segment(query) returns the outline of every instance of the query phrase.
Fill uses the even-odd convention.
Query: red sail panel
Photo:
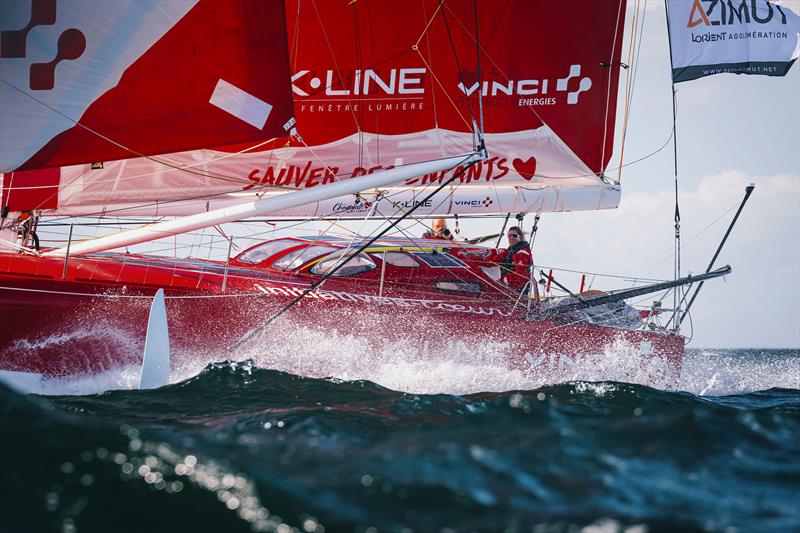
[[[57,205],[61,213],[188,213],[207,210],[212,203],[247,200],[266,189],[304,189],[353,178],[393,166],[463,153],[473,149],[472,120],[479,120],[478,95],[483,93],[483,114],[489,159],[473,166],[456,181],[459,188],[475,188],[471,196],[447,208],[462,213],[487,211],[486,189],[505,186],[558,192],[568,189],[589,191],[578,204],[555,202],[550,210],[614,207],[617,203],[600,198],[607,186],[599,177],[609,160],[613,144],[625,3],[621,0],[585,0],[566,3],[522,0],[479,1],[480,79],[476,57],[474,3],[470,0],[431,1],[318,2],[291,0],[286,9],[297,130],[301,137],[252,149],[252,143],[176,153],[157,159],[169,161],[169,165],[145,157],[106,163],[101,170],[82,165],[62,168]],[[406,186],[424,188],[447,179],[453,171],[407,180]],[[539,210],[527,200],[517,205]]]
[[[29,169],[113,160],[285,136],[284,125],[293,114],[290,84],[284,3],[243,0],[158,2],[114,0],[93,2],[35,1],[3,5],[0,60],[3,67],[2,104],[2,170]],[[31,25],[41,30],[37,39],[28,34]]]
[[[7,207],[11,211],[41,210],[54,209],[58,207],[58,194],[61,176],[61,168],[47,168],[27,171],[20,171],[2,174],[2,189],[0,193],[0,205]]]
[[[490,133],[522,132],[548,126],[594,174],[600,174],[611,156],[625,4],[620,0],[589,0],[565,2],[517,0],[478,2],[479,35],[481,47],[481,83],[477,78],[474,7],[472,0],[448,0],[439,9],[439,1],[398,2],[388,0],[373,2],[357,2],[347,6],[340,2],[299,3],[300,21],[289,20],[290,36],[297,45],[293,79],[297,118],[307,143],[320,146],[360,131],[392,135],[426,131],[435,128],[463,132],[470,132],[472,118],[478,120],[478,93],[483,92],[485,132]],[[295,1],[286,6],[291,20],[299,10]]]

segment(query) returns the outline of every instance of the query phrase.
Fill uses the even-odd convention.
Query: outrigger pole
[[[676,280],[658,283],[630,289],[625,289],[594,297],[563,305],[558,305],[538,311],[534,314],[534,318],[545,318],[555,316],[567,312],[615,302],[647,294],[658,292],[677,287],[723,276],[728,274],[733,270],[727,265],[716,270],[695,276],[690,275]]]
[[[749,184],[745,189],[745,195],[721,242],[718,247],[707,268],[706,273],[710,272],[723,247],[726,242],[744,207],[755,187],[755,184]],[[681,324],[688,314],[691,307],[703,285],[703,281],[700,281],[699,285],[698,285],[676,325],[676,329],[679,329]],[[682,304],[686,297],[685,294],[681,303]]]
[[[150,225],[128,231],[71,244],[70,255],[77,255],[103,251],[141,243],[229,222],[235,222],[251,217],[292,208],[370,189],[389,186],[407,179],[450,169],[462,165],[467,165],[485,158],[485,151],[482,151],[401,166],[356,179],[348,179],[335,183],[283,194],[270,198],[253,201]],[[64,257],[67,252],[65,248],[57,248],[42,254],[46,256]]]

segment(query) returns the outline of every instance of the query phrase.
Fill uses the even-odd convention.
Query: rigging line
[[[484,47],[480,47],[480,49],[498,73],[507,81],[511,81],[507,74],[503,71],[497,63]],[[527,105],[522,107],[532,112],[543,125],[546,126],[552,130],[548,124],[544,120],[533,105]],[[462,23],[458,17],[454,15],[455,19],[465,33],[474,39],[474,36],[471,34],[469,29]],[[449,6],[444,5],[445,9],[450,10]]]
[[[240,188],[210,194],[206,194],[193,197],[187,197],[170,200],[150,202],[128,207],[108,210],[106,209],[92,213],[86,213],[78,216],[85,217],[102,216],[108,213],[112,213],[145,207],[161,205],[196,200],[207,199],[241,192]],[[666,148],[672,139],[673,131],[670,129],[670,134],[662,146],[650,153],[638,158],[623,164],[622,167],[627,167],[641,162],[655,156]],[[596,176],[594,173],[589,173],[570,176],[560,176],[556,177],[539,174],[535,174],[535,177],[550,179],[565,179]],[[263,189],[265,191],[272,189],[284,190],[288,192],[299,190],[293,187],[267,185],[254,187],[254,191]],[[59,219],[55,219],[51,222],[68,219],[72,217],[68,215]],[[338,180],[342,176],[348,173],[340,173],[333,176]],[[16,187],[15,190],[19,190],[22,188]],[[609,170],[616,170],[616,168],[610,168]]]
[[[369,210],[364,218],[358,231],[353,233],[348,243],[343,252],[333,252],[336,253],[340,253],[341,255],[335,266],[338,266],[339,261],[344,262],[346,261],[345,258],[348,254],[360,232],[363,230],[367,222],[377,209],[378,201],[376,201],[372,208]],[[317,286],[321,288],[322,283]],[[361,252],[357,252],[357,253],[353,255],[357,255]]]
[[[36,186],[26,187],[27,189],[50,188],[58,188],[55,192],[40,202],[33,210],[38,210],[46,203],[55,197],[63,189],[65,189],[83,178],[86,174],[85,172],[75,176],[72,180],[65,184],[56,186],[49,185],[45,186]],[[208,178],[212,178],[236,183],[243,183],[242,179],[231,177],[225,177],[222,175],[215,176],[207,171],[199,172],[178,167],[171,167],[173,168],[191,174]],[[117,182],[128,178],[114,178],[116,179],[98,181],[93,183],[102,183],[108,181]],[[171,165],[161,162],[151,157],[145,157],[155,162],[167,166]],[[288,187],[278,187],[288,189]],[[230,192],[238,192],[238,190]]]
[[[704,233],[737,207],[739,202],[737,202],[699,232],[693,236],[690,240],[686,242],[682,245],[682,249],[687,247]],[[663,259],[646,273],[644,274],[646,275],[653,271],[664,263],[668,260],[673,258],[674,254],[670,254]]]
[[[513,298],[518,295],[510,293],[507,286],[500,284],[495,280],[483,281],[508,298]],[[392,235],[401,234],[419,246],[418,241],[422,240],[409,235],[406,229],[399,226]],[[453,240],[447,242],[447,247],[465,249],[471,245],[468,243]],[[420,225],[428,230],[433,229],[416,218],[409,219],[415,224]],[[458,276],[449,269],[445,269],[462,281],[467,281]],[[382,215],[387,221],[392,217],[387,217],[377,209],[378,214]],[[395,212],[395,215],[401,211],[401,208]],[[496,263],[491,263],[495,266],[500,266]]]
[[[426,42],[426,48],[428,56],[428,61],[432,66],[433,60],[431,54],[430,35],[427,30],[428,28],[435,18],[436,14],[441,7],[441,4],[438,4],[423,32]],[[439,129],[439,122],[436,93],[435,92],[435,86],[431,85],[432,92],[431,99],[433,109],[434,123],[435,128]],[[423,15],[423,19],[426,9],[426,1],[423,0],[421,4]],[[418,47],[422,38],[422,34],[415,44]],[[441,136],[437,136],[439,139],[440,147],[443,147],[441,141]]]
[[[110,210],[105,210],[95,213],[88,213],[80,216],[103,215],[116,212],[142,208],[143,207],[165,205],[167,204],[199,199],[206,199],[231,193],[242,192],[238,189],[223,193],[217,193],[209,195],[200,195],[200,196],[159,202],[159,201],[141,204],[137,206],[132,206]],[[446,159],[443,157],[420,161],[421,162],[432,162]],[[70,217],[63,217],[60,219],[55,219],[55,221],[62,220]],[[292,188],[290,191],[304,190]],[[358,178],[350,178],[354,180]]]
[[[375,60],[375,50],[376,50],[373,20],[371,14],[371,2],[366,2],[366,6],[368,23],[369,35],[371,48],[370,49],[372,53],[371,60],[374,64]],[[380,113],[375,113],[374,116],[375,124],[374,122],[376,159],[379,163],[381,161],[380,152]]]
[[[376,241],[384,234],[396,226],[403,220],[412,214],[421,205],[419,204],[414,206],[405,213],[386,228],[363,244],[359,248],[356,252],[330,270],[327,274],[323,275],[319,280],[313,283],[279,311],[271,316],[266,322],[249,332],[232,347],[233,350],[239,347],[278,318],[337,272],[343,267],[353,258],[362,252]],[[429,194],[422,202],[426,202],[447,185],[458,177],[458,174],[454,174],[451,178]],[[462,163],[468,160],[473,155],[471,154],[462,161]]]
[[[216,162],[230,157],[244,154],[263,146],[278,139],[279,138],[273,138],[236,152],[231,152],[219,157],[180,166],[180,170],[186,170],[198,166]],[[175,167],[129,176],[90,181],[89,185],[93,186],[98,184],[107,183],[118,183],[124,181],[157,175],[176,170],[178,164],[176,161]],[[68,183],[56,185],[45,185],[17,187],[16,190],[28,190],[56,188],[60,191],[76,185],[85,187],[86,183],[80,180],[86,176],[86,173],[82,173]],[[190,173],[204,177],[225,181],[240,183],[247,183],[247,180],[231,176],[227,176],[220,174],[215,175],[207,171],[191,172]],[[271,154],[275,150],[269,150]]]
[[[267,169],[272,168],[273,160],[275,156],[275,150],[269,150],[269,157],[266,164],[264,172],[267,173]],[[255,193],[257,198],[261,198],[266,192],[265,190],[264,193]],[[284,146],[284,148],[288,147],[291,143],[291,137]],[[248,179],[251,177],[248,175]]]
[[[192,197],[187,197],[168,200],[148,202],[133,206],[129,206],[110,210],[106,209],[93,213],[88,213],[77,215],[83,217],[104,216],[108,213],[112,213],[154,206],[167,205],[174,203],[186,202],[194,200],[208,200],[217,197],[233,194],[242,193],[242,189],[238,188],[208,194],[204,194]],[[299,189],[295,187],[266,185],[254,186],[251,191],[256,192],[262,190],[265,192],[272,189],[283,190],[287,192],[292,192],[306,189]],[[69,214],[62,217],[54,219],[54,221],[63,220],[70,218]],[[340,173],[333,176],[335,178],[349,174],[347,173]],[[434,159],[430,161],[435,161],[439,159]]]
[[[391,63],[393,60],[408,54],[411,50],[407,49],[390,56],[383,60],[369,64],[369,69],[375,69],[387,63]],[[333,84],[329,85],[325,84],[316,89],[309,89],[310,92],[303,98],[311,96],[325,96],[324,91],[333,87]],[[355,78],[355,74],[348,76],[343,76],[343,78],[349,82]],[[319,99],[309,100],[315,102],[320,101]],[[301,102],[299,101],[295,103]]]
[[[436,75],[431,66],[425,59],[421,53],[418,49],[414,51],[416,51],[420,58],[423,62],[430,72],[433,78],[442,90],[445,95],[455,111],[464,122],[469,130],[472,126],[455,103],[448,93],[444,87],[442,83]]]
[[[605,170],[612,171],[621,168],[625,168],[639,163],[653,157],[665,149],[670,143],[673,137],[673,133],[670,129],[670,134],[664,143],[659,148],[652,152],[623,164],[621,167],[610,167]],[[583,174],[579,174],[564,176],[552,176],[540,174],[534,174],[533,177],[556,180],[571,179],[596,176],[594,173],[585,173]]]
[[[619,33],[619,24],[622,17],[622,9],[623,5],[626,0],[618,0],[619,4],[612,44],[611,56],[608,61],[609,65],[608,70],[608,77],[604,126],[603,140],[600,165],[599,164],[600,173],[602,174],[605,161],[605,153],[608,134],[608,118],[611,100],[611,84],[613,77],[612,69],[615,68],[613,61],[615,57],[616,46],[617,42],[617,37]],[[622,68],[618,66],[616,68]]]
[[[392,234],[402,234],[412,242],[418,245],[421,240],[409,235],[405,229],[398,225],[396,231]],[[516,296],[510,293],[503,293],[509,289],[502,285],[496,285],[494,279],[487,283],[499,292],[507,297],[511,297]],[[402,208],[398,208],[393,215],[387,216],[380,212],[380,211],[376,202],[375,211],[388,222],[393,217],[402,212]],[[467,247],[467,243],[462,243],[454,240],[452,241],[447,241],[450,248],[454,247],[464,249]],[[409,219],[415,224],[421,225],[429,230],[433,229],[415,218]],[[448,268],[444,269],[462,281],[468,281],[459,276]],[[423,190],[433,186],[432,181]],[[453,168],[458,169],[458,166]]]
[[[339,175],[343,176],[348,173],[344,173],[338,174],[333,172],[333,167],[327,164],[317,152],[313,149],[311,145],[307,144],[304,138],[300,137],[302,143],[325,169],[331,177],[333,177],[335,181],[339,182]]]
[[[642,42],[645,32],[646,16],[648,11],[645,2],[645,6],[642,11],[640,27],[638,31],[638,42],[635,48],[635,57],[633,71],[633,80],[631,90],[631,97],[628,105],[632,107],[632,102],[635,95],[635,88],[638,81],[639,64],[642,54]]]
[[[174,168],[175,170],[184,171],[195,174],[204,175],[195,171],[185,170],[181,167],[176,166],[164,161],[159,160],[153,156],[149,156],[138,152],[119,143],[90,128],[79,121],[75,120],[38,98],[24,91],[2,78],[0,78],[0,82],[4,83],[13,89],[28,97],[76,125],[84,129],[90,133],[138,157],[144,158],[165,166]]]
[[[638,31],[638,43],[636,46],[636,50],[633,69],[633,80],[631,88],[631,96],[628,102],[628,108],[627,115],[630,116],[630,110],[635,92],[635,88],[638,81],[638,70],[642,47],[642,40],[644,32],[647,10],[646,3],[645,8],[642,10],[641,23],[640,29]],[[627,133],[627,120],[626,118],[625,128],[623,132],[623,149]],[[617,184],[621,183],[622,166],[620,166],[619,170]],[[620,165],[622,165],[622,157],[620,157]]]
[[[2,215],[0,215],[0,229],[2,229],[2,222],[4,222],[7,217],[7,213],[6,209],[10,204],[11,191],[13,190],[13,184],[15,173],[13,170],[10,174],[10,181],[8,189],[2,186],[4,181],[2,172],[0,175],[0,200],[7,189],[9,191],[6,195],[5,201],[2,206]]]
[[[680,238],[680,220],[678,178],[678,164],[677,141],[676,125],[677,119],[677,109],[675,85],[672,73],[674,66],[672,53],[671,34],[669,23],[669,9],[667,0],[664,0],[664,9],[667,28],[668,41],[668,45],[670,52],[670,73],[673,119],[674,173],[675,202],[674,221],[674,236],[675,240],[674,249],[674,276],[676,281],[680,276],[681,266],[681,260],[680,253],[681,249]],[[674,297],[673,314],[671,321],[675,321],[675,331],[678,332],[679,324],[676,318],[680,313],[678,299],[678,292],[677,287],[673,293]]]
[[[450,29],[447,17],[446,10],[441,10],[442,15],[453,55],[453,57],[457,67],[459,79],[465,90],[467,86],[464,80],[463,73],[458,57]],[[470,126],[471,129],[476,122],[470,98],[465,95],[467,106],[472,123]],[[479,86],[479,91],[481,90],[480,83],[480,79],[478,80]],[[444,0],[440,0],[440,6],[443,4]]]
[[[664,282],[669,280],[650,278],[646,278],[638,276],[626,275],[608,274],[596,272],[559,267],[547,265],[537,265],[537,268],[544,269],[551,269],[557,272],[567,272],[580,274],[584,274],[602,277],[603,278],[612,278],[633,281],[637,280],[651,282]]]
[[[363,64],[361,52],[359,26],[358,19],[357,4],[351,3],[351,10],[353,18],[354,36],[356,63],[363,76]],[[364,148],[364,131],[359,127],[358,136],[359,140],[358,145],[358,166],[363,168]],[[360,90],[358,92],[359,114],[359,123],[363,123],[364,119],[364,109],[363,100],[364,96]]]
[[[23,245],[3,239],[0,239],[0,243],[1,243],[5,246],[13,248],[19,250],[19,253],[27,253],[31,255],[40,256],[41,252],[38,251],[33,248],[29,248]]]
[[[293,38],[291,55],[292,67],[292,72],[297,72],[297,64],[299,53],[299,45],[300,23],[300,16],[301,18],[300,9],[301,3],[299,0],[297,3],[297,11],[295,19],[294,32]]]
[[[477,0],[473,0],[473,7],[475,23],[475,42],[476,54],[477,76],[480,88],[481,78],[480,55],[478,11],[477,4]],[[478,95],[479,104],[480,136],[480,142],[483,143],[484,123],[483,105],[482,96],[482,91],[479,90]]]
[[[334,63],[335,68],[341,84],[343,88],[345,85],[341,70],[336,59],[334,52],[329,40],[326,29],[321,17],[315,0],[311,0],[311,3],[316,13],[319,24],[329,52]],[[349,94],[347,94],[347,100],[356,128],[360,131],[361,127],[355,114]],[[331,76],[331,88],[333,84],[332,77]]]
[[[412,49],[419,46],[419,44],[424,36],[427,36],[429,29],[435,18],[437,14],[442,8],[442,2],[439,0],[438,5],[430,17],[422,32],[413,46]],[[424,0],[423,1],[423,15],[424,13]]]
[[[61,189],[65,189],[81,179],[85,176],[85,172],[75,176],[72,180],[65,184],[56,186],[45,186],[29,187],[32,188],[56,188],[57,190],[47,197],[42,200],[33,210],[40,210],[42,206],[59,194]],[[238,178],[230,177],[214,176],[206,171],[200,172],[193,170],[188,170],[177,167],[173,167],[174,169],[194,175],[208,178],[212,178],[239,184],[246,182]],[[161,164],[165,164],[152,158],[147,158]],[[242,189],[238,189],[230,192],[238,192]],[[119,178],[108,181],[119,181]],[[101,213],[105,212],[105,209],[101,212]]]
[[[632,79],[634,75],[633,69],[629,68],[626,71],[625,96],[624,113],[621,138],[619,164],[622,165],[623,161],[627,129],[629,121],[630,103],[632,99],[631,94]],[[629,66],[634,64],[634,58],[637,42],[636,38],[639,28],[640,0],[637,0],[635,10],[632,19],[632,25],[629,44],[627,63]],[[621,181],[621,170],[620,168],[616,182],[618,185]],[[637,55],[635,59],[639,59]]]
[[[457,280],[469,283],[473,278],[488,285],[507,298],[515,299],[518,295],[510,292],[509,287],[498,284],[495,280],[488,278],[482,278],[475,272],[470,269],[458,268],[445,267],[440,269],[455,277]],[[407,230],[398,225],[398,231],[411,241],[419,246],[422,240],[408,234]],[[454,247],[452,246],[447,246],[447,242],[463,246],[459,241],[445,241],[442,247]],[[470,280],[458,273],[465,271],[470,276]],[[494,267],[500,264],[487,261],[486,263],[491,263]]]
[[[287,226],[282,227],[280,231],[285,231],[291,229],[296,228],[310,222],[316,222],[321,219],[317,217],[311,217],[301,220]],[[238,238],[256,240],[256,236],[269,233],[274,231],[274,229],[269,229],[259,232],[251,233],[249,237],[240,237]],[[237,224],[241,224],[248,225],[256,222],[246,220],[235,223]],[[326,220],[326,218],[322,217],[321,220]]]

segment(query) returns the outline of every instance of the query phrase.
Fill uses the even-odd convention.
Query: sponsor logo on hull
[[[341,291],[315,290],[304,295],[305,298],[320,300],[329,300],[348,303],[386,305],[398,308],[409,309],[421,309],[436,310],[457,313],[462,313],[482,315],[512,316],[508,310],[492,307],[465,305],[433,300],[421,300],[392,297],[381,297],[374,295],[355,294]],[[296,297],[303,294],[304,288],[288,286],[273,286],[257,284],[254,286],[264,294],[282,297]]]

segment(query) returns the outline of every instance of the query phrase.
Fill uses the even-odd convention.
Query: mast
[[[673,62],[671,37],[669,21],[669,14],[668,1],[664,0],[665,12],[665,16],[668,38],[668,46],[670,54],[670,71],[673,125],[672,131],[674,154],[674,183],[675,197],[674,220],[674,280],[680,279],[681,267],[680,222],[679,198],[678,185],[678,166],[677,143],[676,120],[676,94],[674,80],[672,72],[674,67]],[[680,321],[674,320],[680,314],[680,310],[681,300],[679,299],[678,286],[676,286],[673,293],[673,320],[675,324],[674,332],[679,332]]]

